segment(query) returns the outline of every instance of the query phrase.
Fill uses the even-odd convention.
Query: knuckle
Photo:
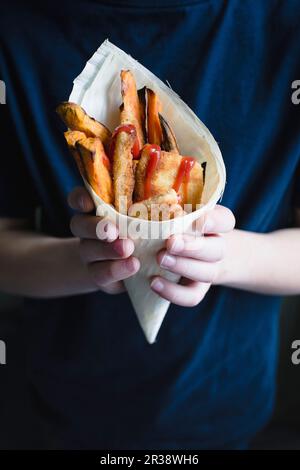
[[[220,261],[224,258],[225,254],[226,246],[225,240],[222,236],[218,236],[216,240],[217,246],[218,247],[217,250],[216,261]]]
[[[111,262],[109,262],[107,266],[106,277],[108,281],[107,283],[110,283],[118,280],[118,278],[117,271],[118,273],[117,265],[118,263],[113,261]]]
[[[194,250],[196,249],[197,254],[198,256],[202,256],[205,249],[206,238],[202,235],[197,237],[194,242]]]
[[[103,284],[103,275],[102,270],[98,269],[98,267],[95,263],[95,265],[88,265],[88,269],[91,277],[95,285],[102,288]]]

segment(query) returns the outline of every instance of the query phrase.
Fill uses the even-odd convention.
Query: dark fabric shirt
[[[67,193],[81,181],[63,140],[62,126],[54,111],[60,101],[68,99],[73,80],[81,71],[89,58],[106,38],[132,55],[163,80],[168,80],[173,88],[209,128],[219,143],[227,170],[227,182],[222,202],[235,213],[239,229],[266,233],[289,225],[292,207],[300,203],[299,164],[300,146],[299,117],[300,107],[291,102],[292,82],[300,77],[300,3],[296,1],[255,0],[141,1],[54,0],[37,3],[4,0],[1,4],[0,27],[0,79],[6,82],[8,104],[0,106],[1,120],[0,215],[11,217],[31,217],[37,206],[41,207],[43,232],[57,236],[70,236],[69,221],[71,213],[66,204]],[[170,307],[155,344],[147,344],[126,294],[112,296],[101,293],[48,300],[26,299],[17,328],[22,339],[25,386],[12,394],[20,403],[26,399],[27,426],[20,415],[14,417],[16,426],[23,429],[29,446],[48,448],[184,448],[226,448],[253,435],[269,419],[274,399],[279,308],[282,299],[214,286],[199,305],[192,308]],[[2,402],[11,405],[8,391]],[[6,414],[11,427],[12,412]]]

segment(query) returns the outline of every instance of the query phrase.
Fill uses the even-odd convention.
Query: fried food
[[[148,143],[158,145],[164,150],[179,154],[179,151],[176,139],[174,133],[169,125],[166,121],[161,114],[162,107],[158,97],[156,93],[152,89],[147,88],[147,133]]]
[[[179,153],[179,149],[175,135],[172,129],[164,117],[160,114],[159,113],[160,126],[161,124],[162,132],[162,137],[161,148],[166,151],[176,153],[180,154]]]
[[[107,150],[109,142],[111,136],[111,132],[104,125],[88,115],[81,106],[74,103],[68,102],[62,102],[56,109],[56,111],[66,125],[70,130],[75,130],[79,131],[84,132],[87,137],[99,137],[104,146]]]
[[[121,113],[120,117],[121,125],[130,124],[134,126],[136,133],[140,150],[145,142],[144,133],[145,111],[144,112],[142,93],[138,94],[136,86],[135,80],[131,71],[127,70],[121,70],[121,92],[123,103],[121,106]]]
[[[135,177],[134,176],[134,168],[132,154],[132,147],[134,142],[135,136],[125,131],[122,131],[117,134],[115,144],[115,148],[113,156],[113,183],[115,207],[117,211],[123,214],[127,214],[128,208],[132,203],[132,197],[134,186]]]
[[[93,137],[86,137],[85,134],[79,131],[68,131],[64,134],[70,150],[75,159],[79,170],[82,176],[90,185],[98,196],[102,198],[106,203],[113,204],[113,192],[112,181],[110,173],[110,163],[105,153],[104,148],[100,139]]]
[[[172,218],[183,215],[183,209],[178,203],[177,193],[173,188],[167,192],[133,204],[129,207],[128,214],[130,216],[148,220],[153,220],[160,221],[172,219]]]
[[[120,110],[120,125],[114,133],[113,138],[111,157],[113,162],[113,182],[115,198],[115,207],[121,213],[127,214],[128,208],[132,203],[132,197],[134,186],[134,171],[137,165],[133,163],[133,156],[138,158],[140,149],[144,144],[144,116],[142,96],[142,92],[138,95],[134,78],[132,74],[129,70],[121,70],[121,92],[123,100]]]
[[[151,188],[150,197],[166,193],[174,187],[184,157],[181,156],[176,153],[161,151],[161,155],[151,176]],[[193,167],[190,172],[188,184],[183,178],[178,190],[178,199],[181,205],[190,203],[194,209],[200,202],[203,188],[203,169],[199,163],[195,160]],[[150,157],[147,147],[145,146],[142,152],[141,157],[137,166],[135,178],[135,191],[134,189],[135,199],[138,201],[145,199],[145,187],[146,175]]]
[[[68,145],[68,147],[77,164],[80,173],[83,178],[87,179],[87,178],[83,162],[79,153],[77,149],[76,148],[76,142],[80,140],[81,139],[85,138],[85,134],[83,132],[79,131],[66,131],[64,134],[65,139]]]
[[[178,146],[174,132],[162,114],[162,106],[157,93],[145,86],[138,90],[131,70],[122,70],[120,74],[122,102],[120,108],[120,124],[112,134],[105,126],[91,117],[76,103],[63,102],[57,108],[57,112],[69,129],[64,135],[71,152],[83,177],[103,201],[114,205],[118,212],[150,220],[162,221],[184,214],[183,208],[185,204],[190,204],[191,210],[195,210],[200,202],[203,190],[205,171],[205,163],[200,164],[195,158],[180,155]]]
[[[149,144],[161,145],[163,139],[163,135],[160,121],[159,116],[160,111],[161,113],[161,104],[157,95],[153,90],[147,88],[147,135]]]

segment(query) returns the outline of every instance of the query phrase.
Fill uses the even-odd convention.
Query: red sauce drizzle
[[[175,181],[173,185],[173,189],[178,193],[183,182],[184,186],[184,200],[183,202],[187,203],[187,193],[188,185],[190,177],[191,170],[192,170],[194,166],[196,161],[194,157],[184,156],[186,157],[182,157],[182,158],[178,171]]]
[[[161,156],[161,149],[158,145],[152,144],[148,144],[143,147],[143,151],[147,151],[149,158],[147,167],[146,172],[144,187],[144,199],[148,199],[151,195],[151,183],[152,177],[155,171]]]
[[[115,152],[116,136],[121,132],[126,132],[135,136],[135,139],[132,148],[132,154],[134,159],[138,159],[140,155],[140,146],[138,138],[136,132],[135,126],[131,124],[124,124],[126,125],[121,125],[117,127],[114,131],[112,135],[112,138],[110,146],[109,154],[111,161],[113,160],[114,150]]]
[[[109,172],[111,169],[111,164],[110,160],[106,154],[105,155],[104,153],[103,158],[102,160],[104,165],[105,165]]]

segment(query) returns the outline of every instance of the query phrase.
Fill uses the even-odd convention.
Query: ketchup
[[[103,163],[106,167],[108,170],[109,172],[111,169],[111,164],[110,159],[106,156],[108,155],[104,154],[102,159]]]
[[[111,162],[113,159],[113,155],[114,155],[116,139],[117,135],[121,132],[127,132],[127,133],[135,136],[135,137],[131,152],[134,159],[138,159],[140,154],[140,146],[136,131],[135,126],[131,124],[125,124],[117,127],[114,131],[112,135],[112,138],[109,151]]]
[[[160,159],[161,153],[161,149],[158,145],[152,144],[146,144],[143,148],[143,152],[145,152],[146,151],[149,157],[148,164],[146,170],[145,180],[144,187],[144,199],[148,199],[151,195],[151,183],[152,177],[155,171]]]
[[[189,182],[191,170],[192,170],[194,166],[196,161],[194,157],[184,156],[186,157],[182,157],[182,158],[178,171],[175,181],[173,185],[173,189],[178,193],[183,182],[184,186],[184,202],[188,201],[187,200],[187,187]]]

